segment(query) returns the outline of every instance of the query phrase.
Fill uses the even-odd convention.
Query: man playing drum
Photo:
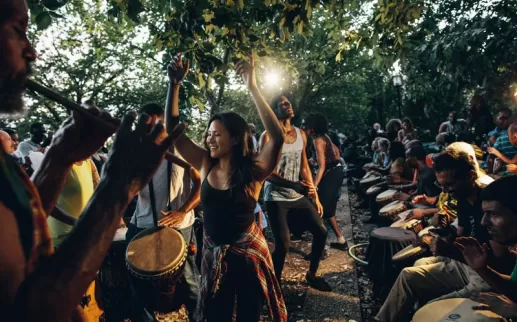
[[[488,305],[479,309],[489,309],[506,318],[517,318],[517,273],[517,264],[510,275],[502,274],[488,265],[489,248],[486,244],[481,245],[475,238],[458,238],[455,244],[461,249],[467,264],[479,274],[494,290],[502,295],[491,293],[484,293],[472,299]],[[512,255],[517,255],[517,204],[515,200],[515,187],[517,187],[517,176],[509,176],[500,179],[487,186],[481,194],[484,215],[481,222],[487,229],[493,240],[508,247]]]
[[[415,303],[423,304],[427,301],[457,297],[468,297],[475,292],[486,291],[491,288],[475,271],[459,261],[445,257],[432,257],[419,260],[415,263],[415,267],[406,268],[400,273],[385,302],[376,317],[378,321],[403,321],[407,318],[406,314]],[[443,191],[449,193],[458,200],[458,236],[472,236],[483,242],[489,243],[490,237],[481,224],[483,213],[481,206],[481,189],[477,183],[478,176],[473,159],[466,153],[452,151],[440,154],[435,160],[435,169],[438,183],[442,185]],[[448,244],[444,247],[439,243],[434,242],[431,246],[433,253],[453,257],[457,255],[450,252],[451,248]],[[494,256],[497,252],[494,246]]]
[[[54,207],[66,176],[74,163],[85,159],[97,151],[112,134],[119,123],[108,114],[97,109],[90,109],[91,115],[84,116],[74,112],[55,134],[52,143],[39,168],[34,175],[33,184],[14,161],[0,147],[0,215],[2,224],[0,228],[0,287],[2,291],[0,306],[3,321],[68,321],[77,310],[79,302],[94,278],[110,246],[122,215],[129,202],[148,181],[164,157],[165,152],[172,142],[172,136],[168,138],[162,125],[151,126],[149,117],[142,114],[133,132],[132,127],[136,116],[132,113],[125,116],[119,129],[98,187],[69,236],[55,253],[46,221],[47,217]],[[35,60],[36,54],[27,38],[28,8],[23,0],[5,0],[0,2],[0,83],[0,114],[10,116],[25,112],[22,97],[24,83],[30,70],[30,63]]]
[[[195,218],[193,209],[200,203],[200,187],[201,183],[198,171],[191,167],[184,168],[165,159],[156,172],[150,183],[139,192],[136,208],[129,225],[126,240],[128,244],[136,234],[147,228],[155,227],[157,224],[177,229],[182,235],[188,245],[196,245],[196,241],[193,226]],[[179,123],[179,110],[178,101],[180,85],[188,70],[188,66],[177,69],[178,60],[182,56],[177,56],[168,67],[169,87],[165,124],[167,130],[172,129]],[[194,320],[199,294],[199,273],[195,261],[195,252],[191,252],[188,256],[183,272],[183,276],[185,280],[184,294],[178,294],[185,305],[191,320]],[[153,103],[143,105],[139,112],[156,117],[160,121],[164,122],[164,112],[162,107]],[[149,309],[142,307],[138,309],[134,308],[137,321],[154,321],[153,312]],[[135,300],[140,296],[137,288]],[[135,305],[140,306],[140,299]]]
[[[410,200],[419,195],[425,195],[431,197],[439,196],[440,188],[435,184],[436,180],[436,177],[433,169],[427,166],[426,161],[426,150],[420,145],[414,145],[406,151],[406,159],[407,163],[412,169],[416,169],[418,171],[417,186],[416,192],[410,195],[400,192],[394,195],[393,199],[397,200],[406,201]],[[412,218],[419,219],[425,215],[425,210],[420,208],[415,208],[408,217]],[[428,214],[432,215],[433,213]]]

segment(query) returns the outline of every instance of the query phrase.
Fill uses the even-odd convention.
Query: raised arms
[[[258,181],[262,181],[270,175],[276,166],[281,149],[284,142],[284,136],[282,128],[275,114],[267,102],[266,102],[257,86],[255,74],[253,57],[250,56],[249,62],[241,61],[236,66],[236,70],[237,74],[241,75],[243,81],[248,88],[253,98],[257,111],[266,130],[269,135],[269,140],[263,146],[255,160],[254,175]]]

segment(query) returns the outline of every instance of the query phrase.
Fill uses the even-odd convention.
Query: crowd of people
[[[258,138],[255,126],[231,111],[211,116],[200,145],[185,134],[179,111],[179,92],[190,65],[179,53],[168,65],[168,92],[166,104],[149,103],[119,120],[87,100],[52,134],[41,122],[30,125],[30,137],[22,142],[11,127],[0,130],[0,214],[2,218],[0,237],[0,282],[3,290],[0,305],[4,318],[11,321],[86,321],[91,295],[85,296],[95,280],[116,293],[114,298],[105,299],[105,321],[156,321],[158,315],[183,304],[191,321],[260,321],[264,305],[272,321],[287,321],[288,314],[281,288],[282,273],[292,237],[308,230],[313,237],[306,280],[309,286],[322,291],[331,291],[331,285],[318,273],[328,236],[325,221],[336,236],[330,247],[345,251],[348,247],[335,215],[346,164],[357,153],[344,134],[334,129],[322,113],[307,114],[300,128],[294,126],[294,108],[287,96],[280,96],[268,104],[257,85],[253,57],[237,63],[235,69],[250,93],[265,131]],[[430,156],[418,138],[418,131],[409,118],[389,120],[384,131],[377,122],[371,130],[372,162],[355,169],[348,163],[348,176],[357,178],[358,206],[372,206],[369,221],[384,225],[387,219],[374,203],[375,195],[361,185],[361,178],[382,178],[367,188],[395,190],[392,199],[411,209],[404,221],[419,220],[434,228],[428,245],[433,256],[420,259],[400,272],[376,317],[379,321],[405,321],[414,305],[456,297],[473,297],[501,316],[509,318],[517,317],[517,268],[514,257],[517,253],[517,210],[512,191],[517,181],[517,128],[508,109],[499,109],[494,120],[481,95],[471,98],[467,121],[458,120],[454,112],[440,127],[437,139],[444,151]],[[0,113],[4,118],[24,113],[23,92],[36,53],[26,35],[29,19],[24,0],[1,1]],[[274,249],[271,254],[263,232],[268,223],[274,238]],[[106,259],[117,256],[121,244],[122,264],[112,269]],[[104,154],[104,144],[115,135],[109,154]],[[110,305],[124,298],[128,303]],[[195,230],[202,225],[202,235]]]
[[[308,231],[313,235],[312,252],[306,257],[311,262],[305,278],[310,287],[329,292],[332,287],[317,273],[328,236],[323,219],[329,223],[336,236],[335,248],[346,251],[346,241],[335,218],[336,206],[344,176],[340,152],[329,136],[329,124],[322,114],[309,115],[304,131],[293,125],[294,110],[287,96],[281,96],[268,105],[256,83],[253,58],[236,64],[236,71],[250,92],[265,130],[257,141],[255,127],[234,112],[217,113],[209,121],[200,145],[184,135],[179,112],[179,92],[190,65],[178,54],[168,66],[169,87],[165,108],[155,103],[149,103],[117,120],[90,101],[85,101],[80,109],[71,111],[67,120],[52,134],[42,122],[30,125],[30,138],[20,142],[16,132],[9,127],[1,131],[0,184],[2,188],[0,211],[3,220],[0,258],[2,269],[0,280],[4,291],[0,305],[7,320],[32,321],[79,321],[87,319],[91,296],[85,296],[95,280],[108,288],[127,280],[128,285],[115,295],[130,302],[118,307],[111,306],[116,299],[105,299],[105,320],[157,321],[157,314],[171,311],[180,301],[192,321],[231,321],[235,315],[237,321],[259,321],[264,304],[272,321],[287,321],[287,312],[281,288],[282,272],[291,237],[291,224],[295,222],[298,231]],[[26,35],[29,20],[25,1],[10,0],[2,2],[2,34],[1,83],[2,115],[7,116],[24,113],[22,92],[36,54]],[[125,275],[116,275],[109,261],[116,257],[121,241],[123,246]],[[158,297],[144,290],[145,281],[166,279],[167,287],[154,283]],[[268,222],[276,244],[271,254],[262,231]],[[104,144],[113,134],[115,139],[108,154],[103,153]],[[174,292],[174,302],[164,309],[161,300]],[[201,221],[203,230],[201,248],[195,228]],[[310,166],[307,146],[314,146],[314,159]],[[180,234],[180,243],[165,243],[175,236],[172,230]],[[258,201],[262,194],[267,220]],[[177,248],[179,258],[166,262]],[[114,312],[128,306],[130,312]],[[201,262],[196,260],[201,251]]]
[[[404,266],[393,283],[387,282],[389,292],[376,294],[383,302],[375,317],[376,321],[395,322],[411,321],[415,310],[425,310],[426,305],[449,299],[471,299],[483,304],[472,309],[490,310],[507,319],[515,318],[517,314],[515,291],[517,286],[517,272],[515,247],[517,232],[514,222],[517,218],[517,210],[512,187],[517,184],[515,165],[517,142],[517,123],[511,123],[512,111],[506,108],[499,109],[492,119],[480,96],[474,96],[469,106],[472,117],[465,122],[457,120],[455,112],[450,113],[449,120],[441,124],[437,139],[442,146],[442,151],[438,153],[426,151],[409,119],[400,120],[394,119],[387,123],[386,131],[382,131],[377,124],[373,126],[376,135],[371,144],[372,156],[364,166],[348,170],[356,191],[356,208],[368,208],[371,216],[362,220],[368,223],[374,223],[381,227],[389,226],[393,229],[411,230],[418,234],[418,243],[408,247],[412,250],[425,249],[421,252],[407,253],[405,248],[393,256],[393,267]],[[383,200],[379,197],[383,192],[390,196],[391,205],[382,204]],[[403,255],[407,255],[406,262],[399,261]],[[384,276],[385,281],[390,281],[390,276]]]

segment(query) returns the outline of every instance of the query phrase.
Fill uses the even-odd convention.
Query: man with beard
[[[264,186],[264,197],[266,209],[275,239],[275,249],[272,256],[277,278],[280,282],[286,255],[290,245],[290,237],[287,218],[294,219],[306,229],[310,231],[313,236],[312,250],[310,258],[310,268],[306,275],[306,279],[310,286],[323,291],[331,291],[330,285],[321,277],[316,275],[325,247],[327,231],[323,224],[321,217],[323,210],[314,185],[305,150],[307,143],[307,138],[305,133],[291,123],[294,116],[293,108],[287,97],[281,95],[271,105],[284,129],[285,135],[285,140],[276,170],[269,176]],[[264,132],[260,141],[260,150],[269,140],[268,132]],[[309,200],[307,196],[313,198],[315,205]]]
[[[431,248],[434,254],[443,255],[418,260],[413,267],[409,267],[402,270],[382,307],[376,317],[378,321],[402,322],[408,319],[408,311],[417,302],[423,306],[427,301],[470,296],[481,291],[488,291],[490,287],[474,270],[467,265],[450,257],[456,257],[447,244],[444,248],[440,243],[434,242]],[[480,225],[483,214],[480,195],[482,190],[476,182],[478,175],[475,162],[467,153],[460,151],[449,151],[438,155],[434,162],[434,167],[438,183],[442,186],[442,191],[452,195],[457,201],[458,235],[474,237],[483,243],[489,243],[490,238],[487,231]]]
[[[53,210],[67,175],[75,162],[84,160],[100,148],[121,122],[97,109],[91,109],[82,113],[73,112],[56,133],[50,147],[31,181],[11,158],[0,148],[0,230],[0,310],[5,321],[62,321],[77,320],[81,318],[79,303],[96,274],[111,244],[122,214],[129,202],[143,186],[147,184],[176,135],[167,136],[162,125],[152,126],[153,120],[146,116],[141,116],[133,131],[132,127],[136,117],[133,113],[126,115],[119,129],[99,186],[70,234],[55,253],[46,221],[47,215]],[[31,62],[35,60],[36,54],[26,35],[29,18],[27,7],[24,0],[5,0],[0,3],[0,115],[11,117],[23,114],[24,105],[21,97]]]
[[[42,147],[41,143],[46,139],[46,131],[43,123],[37,122],[30,125],[30,139],[25,140],[19,144],[17,151],[21,154],[22,158],[26,157],[32,152],[42,152]]]
[[[517,276],[517,266],[516,264],[510,276],[499,272],[489,266],[489,248],[487,244],[481,245],[476,239],[470,238],[457,238],[455,245],[460,248],[467,263],[474,270],[492,287],[494,291],[503,295],[490,293],[473,298],[480,302],[487,304],[489,309],[501,315],[506,318],[517,318]],[[517,187],[517,176],[510,176],[499,179],[487,186],[481,194],[482,204],[484,215],[482,219],[482,225],[486,227],[493,240],[508,247],[510,251],[513,255],[517,255],[517,204],[515,201],[515,187]]]

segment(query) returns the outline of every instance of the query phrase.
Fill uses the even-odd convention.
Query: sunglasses
[[[285,101],[278,104],[281,106],[286,106],[287,107],[291,105],[291,103],[287,101]]]

